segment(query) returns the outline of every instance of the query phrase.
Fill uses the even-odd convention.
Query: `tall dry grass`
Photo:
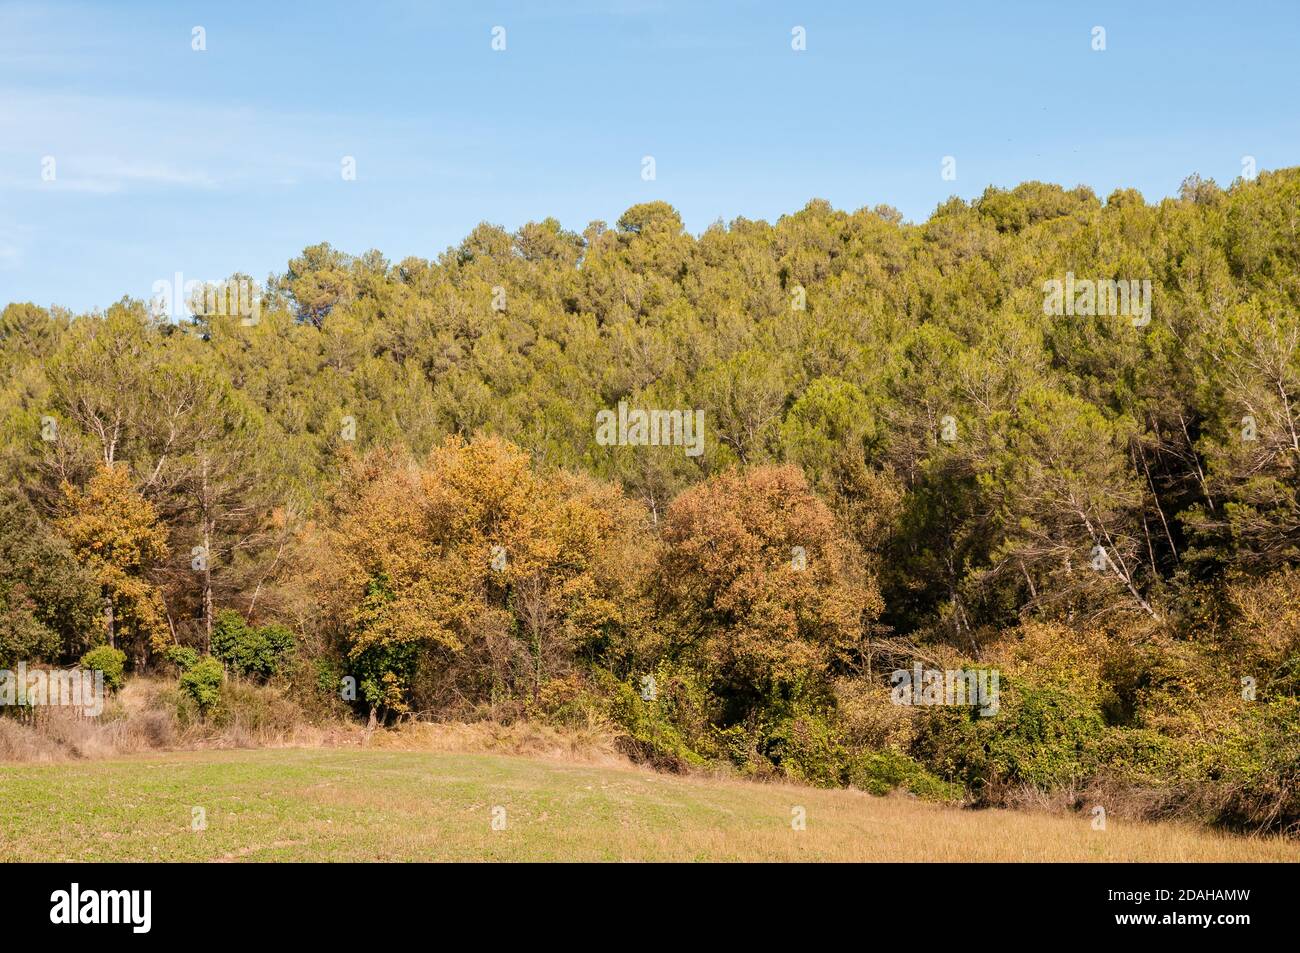
[[[616,735],[597,726],[585,729],[555,727],[530,721],[518,721],[506,724],[489,721],[473,722],[410,722],[389,731],[375,733],[369,740],[370,745],[377,748],[411,750],[445,753],[482,753],[505,754],[594,765],[630,764],[618,748]]]
[[[604,723],[564,729],[524,720],[506,724],[485,720],[465,723],[409,722],[372,732],[342,719],[310,721],[302,710],[275,688],[235,681],[225,683],[219,715],[204,719],[179,694],[174,680],[143,676],[130,679],[119,693],[109,698],[100,717],[90,719],[73,707],[39,706],[0,716],[0,762],[57,762],[179,750],[369,746],[419,751],[506,754],[590,764],[627,764],[627,760],[617,749],[617,735]]]
[[[0,716],[0,762],[52,762],[85,759],[100,759],[145,752],[211,748],[304,747],[359,743],[363,732],[344,722],[309,723],[299,708],[273,688],[230,682],[224,690],[220,717],[202,720],[179,697],[175,681],[160,678],[138,677],[130,679],[120,692],[107,699],[102,715],[92,718],[69,706],[39,706]]]

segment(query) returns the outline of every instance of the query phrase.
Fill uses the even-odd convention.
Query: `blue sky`
[[[484,219],[511,228],[552,214],[575,231],[652,198],[672,202],[695,233],[721,217],[776,218],[819,196],[846,210],[888,202],[918,221],[946,198],[1031,179],[1092,186],[1103,198],[1115,187],[1136,186],[1151,200],[1171,194],[1192,171],[1226,184],[1241,174],[1245,154],[1263,170],[1300,164],[1300,3],[904,2],[677,3],[657,0],[445,3],[130,2],[0,4],[0,303],[22,299],[84,310],[106,306],[124,294],[147,299],[159,278],[218,279],[240,270],[261,278],[309,244],[325,241],[354,254],[376,247],[391,260],[435,256]],[[806,28],[807,50],[790,49],[794,26]],[[1106,28],[1106,51],[1092,51],[1093,26]],[[506,29],[506,51],[492,51],[492,27]],[[206,52],[190,49],[194,26],[206,30]],[[956,157],[956,181],[940,177],[946,155]],[[656,179],[642,180],[642,156],[654,156]],[[356,159],[355,182],[340,175],[343,156]],[[41,179],[45,156],[55,158],[55,181]]]

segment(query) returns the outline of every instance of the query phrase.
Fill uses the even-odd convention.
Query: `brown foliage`
[[[830,510],[812,493],[799,469],[788,466],[726,472],[684,492],[670,507],[662,530],[665,547],[657,582],[681,636],[721,679],[760,692],[836,666],[855,667],[864,651],[867,627],[884,608],[875,579],[864,570],[861,552],[841,532]]]

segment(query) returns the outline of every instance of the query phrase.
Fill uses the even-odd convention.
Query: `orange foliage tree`
[[[578,653],[589,653],[643,622],[639,586],[653,558],[645,510],[615,486],[564,473],[535,471],[527,453],[499,439],[449,439],[420,464],[394,452],[378,451],[351,463],[322,538],[314,576],[339,628],[349,664],[373,716],[407,711],[414,705],[445,709],[458,704],[496,704],[534,696],[549,678],[567,673]]]
[[[799,468],[784,466],[725,472],[682,493],[669,509],[663,527],[664,548],[657,572],[665,620],[680,651],[691,655],[714,678],[716,691],[748,709],[777,693],[796,694],[836,672],[853,669],[865,653],[867,635],[884,605],[874,577],[864,567],[862,553],[841,531],[829,508],[814,495]]]
[[[167,533],[153,506],[135,491],[127,468],[120,464],[101,466],[83,489],[64,483],[63,512],[56,525],[79,560],[99,583],[104,602],[105,633],[107,644],[124,650],[138,664],[143,663],[149,649],[159,649],[171,639],[160,589],[150,581],[149,572],[168,556]]]

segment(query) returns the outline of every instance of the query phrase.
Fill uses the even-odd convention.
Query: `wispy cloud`
[[[442,158],[434,159],[402,146],[414,135],[430,136],[416,121],[310,113],[275,113],[238,106],[215,106],[199,102],[101,96],[0,88],[0,183],[6,187],[106,194],[146,190],[211,189],[291,185],[338,180],[341,156],[355,154],[360,162],[400,163],[413,172],[474,179],[481,171]],[[41,179],[42,164],[47,157],[54,159],[55,179]]]
[[[33,163],[30,175],[8,173],[0,177],[0,184],[5,188],[99,194],[115,194],[128,190],[131,186],[166,188],[216,188],[219,183],[204,171],[180,169],[166,163],[123,159],[110,156],[84,156],[73,155],[60,158],[42,155],[40,163]],[[45,162],[48,158],[56,160],[50,170],[52,177],[47,176]]]
[[[217,188],[225,180],[238,176],[250,161],[249,137],[260,133],[239,110],[205,110],[197,106],[133,99],[11,90],[0,92],[5,105],[0,111],[0,150],[8,186],[111,194],[137,188]],[[235,131],[234,142],[224,136],[204,136],[205,130]],[[197,150],[203,156],[198,162],[192,158]],[[202,149],[195,150],[197,133]],[[48,172],[53,159],[53,179]]]

